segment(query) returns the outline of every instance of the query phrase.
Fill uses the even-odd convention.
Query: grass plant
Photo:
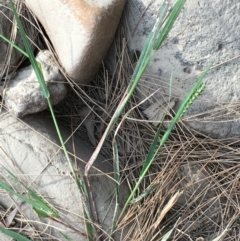
[[[186,0],[177,0],[168,15],[168,8],[170,7],[170,3],[164,2],[159,11],[159,14],[153,29],[149,35],[144,46],[139,59],[135,68],[129,84],[119,104],[108,125],[98,145],[86,166],[85,171],[85,175],[87,176],[89,171],[91,167],[95,161],[102,147],[104,142],[109,134],[113,129],[114,126],[122,112],[129,100],[132,96],[138,84],[150,61],[153,55],[160,47],[163,42],[166,38],[178,16]]]
[[[210,153],[206,153],[201,143],[197,138],[185,139],[186,134],[179,134],[181,141],[180,145],[175,144],[170,137],[174,128],[188,108],[195,100],[204,88],[203,79],[211,68],[210,66],[200,76],[173,118],[167,130],[163,133],[162,125],[159,125],[158,130],[150,130],[155,132],[153,139],[148,140],[147,152],[145,160],[137,174],[132,178],[135,183],[120,215],[118,217],[119,197],[121,194],[118,186],[121,181],[121,170],[119,158],[119,133],[115,131],[112,146],[114,160],[114,177],[116,181],[116,206],[112,229],[112,233],[123,223],[138,215],[140,224],[145,236],[149,238],[148,240],[160,240],[165,241],[170,240],[170,237],[179,238],[174,232],[180,233],[179,227],[185,230],[184,218],[192,216],[184,211],[179,207],[180,213],[182,210],[182,219],[167,218],[170,210],[183,193],[179,184],[175,184],[174,188],[170,187],[168,193],[163,194],[165,190],[161,189],[165,182],[173,183],[174,176],[176,179],[177,168],[180,168],[180,156],[185,156],[188,149],[188,158],[195,158],[190,154],[196,149],[199,155],[211,157]],[[109,117],[111,120],[107,123],[107,127],[97,147],[85,169],[85,174],[88,178],[88,173],[95,160],[105,143],[108,136],[112,134],[118,121],[124,114],[125,109],[134,95],[134,93],[145,70],[155,51],[157,51],[167,36],[178,16],[185,2],[184,0],[177,0],[174,6],[169,10],[170,5],[166,2],[161,7],[158,18],[153,30],[150,34],[136,66],[131,79],[122,94],[120,101],[116,104],[117,108],[115,112]],[[86,196],[88,202],[93,202],[89,195],[87,184],[81,179],[81,181],[77,175],[63,142],[52,107],[48,90],[42,74],[41,68],[34,57],[20,21],[13,4],[12,6],[19,28],[20,33],[22,34],[27,52],[20,50],[25,56],[29,57],[32,65],[37,75],[45,97],[48,101],[50,110],[64,151],[74,178],[80,191]],[[149,220],[145,221],[147,226],[141,221],[143,215],[148,216],[150,211],[146,211],[148,203],[153,203],[157,201],[151,196],[154,191],[166,202],[158,205],[162,206],[160,218],[153,213]],[[39,210],[38,206],[42,201],[45,205],[44,199],[39,201],[37,194],[28,189],[33,194],[32,198],[37,197],[32,203],[25,197],[20,195],[1,182],[2,188],[30,203],[33,207],[37,205],[35,209],[39,215],[46,215],[50,217],[53,210],[46,209],[43,214]],[[161,165],[160,173],[161,181],[157,177],[150,179],[146,189],[140,187],[145,185],[144,180],[148,178],[147,174],[153,167],[154,162],[161,155],[167,163]],[[87,222],[89,240],[94,240],[96,233],[94,225]],[[161,230],[161,236],[159,232],[151,236],[152,230],[157,230],[157,227],[163,222],[173,228]],[[24,237],[17,236],[11,231],[0,228],[1,231],[16,239],[25,241]],[[212,241],[220,241],[226,234],[226,229],[217,237],[212,239]],[[232,150],[234,145],[234,141],[228,143],[228,151]],[[136,207],[143,201],[142,208],[140,215]],[[86,207],[86,219],[91,220]],[[5,38],[5,41],[9,42],[15,47],[14,43]],[[210,139],[206,138],[206,143],[210,145]],[[219,141],[218,147],[225,147]],[[193,201],[189,197],[189,207]],[[133,231],[134,235],[139,238],[138,233]],[[203,205],[208,206],[207,200]],[[168,221],[162,221],[165,217]],[[172,164],[175,160],[177,165]],[[222,170],[218,172],[224,172],[227,170]],[[192,224],[188,222],[189,228]],[[214,171],[211,176],[214,178]],[[122,133],[119,126],[118,130]],[[124,215],[127,210],[127,214]]]
[[[130,81],[129,85],[124,94],[103,136],[95,151],[86,166],[85,175],[88,176],[88,173],[96,158],[104,142],[108,135],[112,130],[116,122],[129,100],[132,96],[155,51],[157,51],[167,36],[178,16],[186,0],[177,0],[175,4],[168,13],[170,5],[165,1],[160,9],[158,18],[154,27],[147,40]],[[88,183],[88,192],[84,182],[85,181],[80,182],[77,176],[67,151],[57,123],[56,119],[50,99],[50,95],[41,69],[41,65],[36,61],[30,44],[26,36],[24,29],[12,0],[10,2],[26,51],[25,52],[19,48],[12,42],[2,36],[1,37],[22,53],[29,58],[31,64],[35,72],[45,98],[47,99],[48,104],[55,126],[60,141],[71,171],[73,174],[74,179],[79,189],[87,198],[88,202],[93,202],[93,199],[88,196],[91,189],[89,180]],[[200,78],[180,108],[172,122],[169,128],[164,135],[159,145],[158,139],[160,134],[161,126],[159,128],[154,139],[144,166],[140,176],[139,180],[128,199],[123,209],[123,213],[129,204],[155,157],[159,150],[167,140],[174,126],[179,119],[183,111],[186,111],[186,106],[201,84],[202,78]],[[1,187],[32,205],[39,215],[51,217],[53,214],[50,215],[49,207],[44,205],[34,192],[30,192],[36,198],[32,201],[20,195],[12,190],[2,183],[1,182]],[[118,184],[119,182],[119,161],[116,161],[115,169],[115,178]],[[117,212],[119,191],[117,185],[116,202],[116,214]],[[116,160],[117,160],[117,144],[115,141],[114,146]],[[117,224],[116,215],[113,222],[113,232]],[[90,219],[87,209],[85,209],[87,218]],[[89,237],[94,236],[91,233]]]
[[[77,174],[77,172],[74,168],[72,162],[70,158],[60,131],[50,98],[50,94],[46,83],[43,74],[41,67],[41,64],[36,61],[31,45],[28,39],[16,9],[12,0],[9,0],[12,10],[14,14],[22,40],[26,50],[26,52],[17,46],[11,41],[4,36],[0,34],[0,37],[10,44],[27,57],[28,57],[32,67],[35,73],[42,91],[45,98],[46,98],[56,130],[62,147],[70,169],[74,179],[80,191],[85,197],[90,203],[88,192],[87,194],[87,189],[85,184],[84,179],[80,179]],[[49,207],[44,206],[40,199],[32,191],[32,195],[35,195],[35,201],[31,202],[28,198],[27,200],[24,196],[21,196],[15,192],[11,193],[27,201],[32,204],[35,210],[38,210],[37,213],[43,215],[44,213],[51,218],[50,212],[41,213],[40,210],[44,210]],[[87,203],[86,205],[83,201],[85,216],[87,220],[91,220],[90,215],[87,208]],[[91,227],[90,229],[88,224],[89,237],[92,237],[94,235],[89,231],[93,231]],[[6,190],[11,191],[7,186],[2,183],[2,187]],[[36,209],[36,206],[40,206],[40,209]],[[35,209],[34,207],[35,203]]]
[[[150,167],[126,212],[117,226],[117,231],[129,224],[129,231],[123,240],[146,240],[150,241],[161,240],[171,231],[171,236],[166,240],[183,241],[195,240],[200,241],[204,239],[212,241],[221,234],[221,240],[238,240],[239,229],[237,225],[239,218],[235,217],[235,222],[231,222],[233,213],[238,213],[239,173],[239,137],[221,140],[217,140],[195,131],[185,124],[186,120],[193,117],[186,115],[181,117],[165,144]],[[119,102],[129,83],[129,78],[132,74],[135,64],[134,59],[126,46],[127,32],[127,23],[123,18],[114,42],[114,53],[117,59],[116,64],[110,69],[104,66],[99,74],[89,87],[72,91],[62,104],[57,107],[59,117],[64,125],[74,128],[80,123],[76,109],[80,109],[82,104],[86,105],[93,109],[95,117],[96,139],[100,140],[103,131],[109,122]],[[110,133],[103,146],[101,153],[109,163],[113,160],[112,141],[115,137],[118,146],[118,156],[120,168],[120,183],[126,178],[132,191],[143,169],[144,159],[148,154],[153,139],[158,129],[142,113],[142,108],[138,95],[140,91],[149,88],[143,80],[137,88],[137,94],[133,94],[117,123],[115,129]],[[179,91],[175,85],[171,85],[167,80],[159,80],[159,76],[144,74],[143,79],[148,79],[152,84],[150,94],[161,88],[168,90],[173,89],[171,97],[175,97],[174,92]],[[219,110],[224,111],[239,108],[239,104],[219,106],[214,111],[216,117]],[[80,136],[84,136],[88,142],[86,129],[82,125],[76,133]],[[149,96],[145,94],[147,101],[151,104],[157,101],[153,95]],[[183,195],[175,196],[176,203],[168,201],[178,192]],[[164,135],[164,126],[169,125],[169,120],[165,119],[161,135]],[[201,94],[195,101],[208,101]],[[161,210],[165,210],[165,216],[159,224],[159,216],[163,214]],[[165,94],[162,98],[169,100],[169,94]],[[115,131],[120,122],[120,127],[115,136]],[[172,112],[166,112],[168,116],[172,116]],[[71,120],[67,117],[71,115]]]

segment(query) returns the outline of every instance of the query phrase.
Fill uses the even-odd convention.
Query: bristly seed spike
[[[183,115],[188,109],[193,102],[201,93],[204,89],[206,85],[205,83],[202,83],[198,89],[193,94],[190,98],[185,107],[180,117],[180,119]]]

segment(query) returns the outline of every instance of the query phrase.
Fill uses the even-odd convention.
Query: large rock
[[[36,1],[26,0],[26,5],[30,8],[40,21],[47,33],[52,43],[62,65],[66,72],[73,80],[79,84],[85,84],[90,81],[97,71],[112,41],[124,6],[125,0],[107,0],[103,1],[87,0],[73,0],[69,1],[61,0],[34,0]]]
[[[35,73],[31,65],[18,71],[16,76],[10,80],[5,90],[4,99],[6,107],[17,117],[22,117],[26,115],[42,111],[48,109],[48,104],[47,100],[44,96],[41,88]],[[40,51],[35,59],[41,64],[42,71],[50,93],[50,97],[52,105],[56,105],[66,96],[67,92],[67,87],[64,76],[60,72],[57,64],[50,51],[46,50],[44,51]]]
[[[0,0],[0,33],[7,38],[11,40],[18,46],[24,50],[24,46],[21,37],[17,29],[17,25],[13,24],[14,20],[13,12],[12,11],[8,0]],[[23,54],[18,51],[8,44],[0,37],[0,67],[1,79],[5,75],[9,74],[15,71],[21,62],[24,58]],[[38,36],[38,32],[34,26],[33,19],[23,3],[23,1],[19,1],[19,12],[21,16],[25,16],[21,19],[25,27],[26,32],[29,38],[33,43],[36,42],[37,36]]]
[[[49,113],[44,112],[34,115],[30,115],[26,117],[22,121],[5,112],[0,115],[0,164],[1,180],[3,180],[17,190],[22,190],[18,184],[7,174],[3,166],[10,170],[30,188],[34,190],[48,201],[59,213],[63,221],[78,229],[83,234],[79,235],[71,230],[51,220],[43,218],[39,218],[29,205],[24,203],[20,205],[21,201],[15,198],[11,199],[1,189],[0,198],[0,202],[3,207],[8,208],[13,205],[14,208],[17,202],[18,210],[23,216],[19,219],[17,223],[22,222],[21,227],[32,240],[39,240],[38,234],[50,240],[51,235],[59,240],[63,240],[63,235],[59,232],[59,228],[73,240],[86,240],[86,234],[82,202],[83,198],[71,176],[67,160],[58,144],[58,138]],[[100,155],[90,174],[90,177],[94,199],[97,207],[97,211],[101,227],[106,233],[110,234],[115,205],[114,191],[116,185],[109,174],[112,170],[111,166]],[[85,163],[92,154],[92,150],[82,141],[76,136],[68,141],[67,146],[73,162],[78,164],[79,175],[83,175]],[[124,183],[120,190],[120,209],[128,194],[128,188]],[[61,127],[62,134],[65,141],[72,133]],[[120,240],[119,236],[113,236],[113,240]]]
[[[205,89],[199,98],[194,103],[184,117],[186,124],[201,132],[218,138],[231,136],[240,134],[240,123],[238,115],[238,104],[240,97],[240,82],[238,78],[240,74],[239,59],[237,58],[240,53],[240,42],[238,34],[240,30],[239,1],[224,1],[216,0],[212,1],[204,0],[200,1],[188,0],[183,10],[170,33],[169,38],[155,55],[146,72],[147,76],[143,78],[142,86],[147,84],[148,94],[151,94],[158,88],[162,89],[155,95],[156,99],[152,102],[158,101],[164,97],[168,99],[170,79],[171,73],[173,72],[173,79],[171,87],[171,94],[179,98],[179,102],[175,107],[176,110],[183,99],[194,84],[198,75],[212,63],[215,67],[211,71],[204,80],[207,84]],[[154,24],[160,7],[163,1],[159,0],[154,1],[150,0],[133,0],[127,2],[127,26],[129,30],[128,42],[131,50],[136,50],[141,51],[146,39]]]

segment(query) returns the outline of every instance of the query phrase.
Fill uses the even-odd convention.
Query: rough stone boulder
[[[43,26],[52,43],[54,48],[63,67],[69,76],[78,84],[85,84],[91,80],[96,73],[110,46],[114,36],[124,6],[125,0],[106,0],[102,1],[88,0],[73,0],[69,1],[61,0],[26,0],[26,4],[37,17]]]
[[[8,84],[4,90],[4,99],[6,107],[17,117],[22,117],[26,115],[42,111],[48,109],[48,104],[47,100],[44,96],[37,78],[32,66],[29,66],[19,70],[14,78],[9,80]],[[40,51],[35,59],[41,64],[42,71],[49,90],[50,94],[51,103],[54,105],[58,104],[67,94],[67,85],[65,82],[64,76],[60,73],[58,66],[50,51],[46,50],[44,51]]]
[[[0,179],[12,187],[20,192],[23,191],[19,184],[13,180],[5,170],[3,166],[8,169],[30,188],[34,190],[56,209],[61,216],[61,220],[79,230],[81,234],[76,233],[62,225],[47,218],[42,218],[37,215],[30,206],[13,196],[10,196],[0,188],[0,205],[5,208],[17,208],[17,215],[9,226],[18,227],[19,223],[23,232],[32,240],[38,240],[42,239],[53,240],[63,240],[62,232],[73,240],[87,240],[86,235],[85,224],[82,203],[84,198],[80,193],[76,185],[71,176],[67,160],[58,144],[58,138],[53,124],[48,112],[43,112],[25,117],[22,121],[13,116],[5,112],[0,115]],[[97,229],[103,229],[104,236],[110,233],[113,219],[115,204],[115,190],[116,184],[111,177],[112,169],[110,165],[100,156],[90,174],[90,177],[93,194],[93,198],[96,204],[100,224]],[[74,164],[78,166],[79,175],[82,175],[86,161],[88,160],[92,153],[92,149],[88,146],[76,136],[67,142],[67,147]],[[128,194],[128,187],[123,183],[120,189],[120,209]],[[60,126],[64,140],[70,136],[70,132]],[[121,236],[113,236],[113,240],[119,240]]]

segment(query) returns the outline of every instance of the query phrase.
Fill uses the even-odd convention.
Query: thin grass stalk
[[[146,174],[146,173],[149,168],[151,164],[152,157],[155,156],[155,152],[158,141],[159,143],[159,138],[160,132],[163,126],[159,125],[158,129],[155,135],[152,143],[149,150],[148,155],[146,159],[145,163],[142,169],[138,180],[128,198],[123,208],[118,221],[120,221],[120,219],[123,214],[124,213],[136,192],[138,188]],[[149,158],[149,162],[148,160]]]
[[[18,25],[20,34],[23,41],[24,46],[26,50],[26,52],[29,58],[31,64],[33,68],[38,80],[45,98],[50,98],[50,94],[47,87],[43,74],[39,67],[39,65],[35,59],[31,46],[25,32],[21,21],[19,17],[15,7],[12,0],[9,0],[10,4],[14,14],[17,24]]]
[[[120,177],[119,160],[118,149],[116,140],[114,137],[113,144],[113,160],[114,174],[114,178],[116,182],[116,189],[115,193],[116,197],[115,196],[116,202],[113,218],[113,223],[111,232],[113,233],[116,228],[117,219],[117,215],[119,206],[119,201],[120,191],[119,193]]]
[[[192,97],[196,94],[198,90],[200,85],[201,85],[203,80],[211,68],[212,65],[210,65],[200,76],[193,87],[190,91],[186,98],[184,100],[174,117],[174,118],[170,124],[170,125],[167,130],[164,134],[160,143],[160,146],[163,146],[167,140],[173,128],[178,121],[181,117],[184,112],[186,111],[186,107],[189,107],[189,102],[191,101],[190,105],[194,100]],[[196,95],[195,99],[197,97]]]
[[[21,53],[26,57],[29,58],[28,54],[19,47],[17,45],[7,38],[0,33],[0,37],[6,42],[13,46],[13,47]]]
[[[42,217],[50,217],[57,218],[59,217],[58,213],[51,208],[44,200],[33,191],[30,189],[23,183],[11,172],[3,166],[2,166],[7,172],[15,181],[15,182],[20,184],[27,192],[31,198],[28,198],[24,195],[20,194],[13,189],[8,186],[4,183],[0,181],[0,187],[7,191],[9,193],[16,196],[20,199],[31,205],[38,215]]]
[[[114,126],[125,107],[131,97],[137,86],[150,61],[154,53],[157,49],[153,47],[157,45],[156,39],[160,38],[162,33],[164,33],[164,37],[162,37],[163,41],[167,36],[168,32],[170,31],[169,24],[165,25],[161,31],[161,27],[163,24],[164,17],[166,16],[167,10],[169,5],[165,1],[160,9],[158,18],[146,42],[132,77],[128,86],[122,97],[120,102],[107,127],[99,143],[94,152],[90,158],[85,168],[85,175],[87,180],[88,188],[91,192],[91,186],[90,182],[88,178],[88,174],[90,169],[94,163],[107,137],[112,130]],[[174,13],[170,15],[171,19],[167,18],[167,23],[169,22],[174,23],[180,11],[174,11]],[[183,6],[185,0],[177,0],[173,8],[173,9],[177,8],[178,9]],[[132,200],[133,195],[130,195],[119,218],[120,218],[123,213],[128,205],[128,202]],[[135,194],[138,187],[134,191]],[[113,229],[114,231],[117,222]],[[159,129],[158,134],[161,133]],[[139,183],[140,185],[142,178]],[[160,47],[160,45],[157,46]]]
[[[167,13],[168,5],[165,3],[164,2],[159,11],[159,13],[158,19],[156,22],[153,28],[146,41],[146,42],[136,66],[134,70],[134,72],[130,81],[128,88],[132,88],[131,87],[134,82],[136,82],[135,80],[139,78],[137,76],[141,71],[143,63],[147,61],[146,60],[153,52],[154,54],[153,47],[160,29],[164,19]]]
[[[93,198],[87,187],[87,186],[84,180],[78,178],[73,168],[72,163],[69,156],[65,145],[60,132],[54,112],[53,108],[51,104],[50,99],[47,99],[48,101],[49,106],[53,119],[57,133],[64,152],[69,164],[71,164],[70,167],[71,170],[73,174],[74,179],[84,199],[83,204],[84,211],[84,215],[86,220],[90,220],[90,222],[86,221],[86,225],[87,231],[90,231],[90,233],[88,233],[89,241],[93,240],[93,229],[97,234],[97,231],[91,223],[92,219],[90,214],[88,210],[87,204],[94,203]],[[94,208],[94,210],[96,209],[94,204]]]
[[[8,229],[0,226],[0,231],[5,234],[14,239],[18,241],[31,241],[31,240],[23,236],[22,235]]]
[[[146,190],[137,197],[131,200],[130,203],[130,204],[134,204],[141,201],[141,200],[145,198],[156,190],[157,187],[159,187],[159,184],[153,184],[155,185],[146,188]]]
[[[78,230],[69,224],[60,220],[59,218],[60,218],[59,214],[41,197],[34,191],[29,188],[14,175],[13,173],[3,166],[2,166],[7,172],[14,180],[15,182],[20,184],[27,192],[29,197],[28,197],[17,192],[13,189],[11,188],[1,181],[0,182],[0,188],[4,189],[5,190],[9,193],[16,196],[17,197],[28,204],[32,206],[32,207],[35,211],[40,217],[47,217],[58,223],[59,223],[72,230],[82,236],[86,236],[86,234]]]
[[[3,36],[1,36],[1,37],[22,53],[26,56],[29,57],[30,62],[39,82],[41,88],[44,96],[47,100],[50,110],[54,123],[60,142],[67,160],[71,171],[75,181],[79,189],[82,194],[83,195],[87,197],[87,201],[89,201],[89,196],[87,192],[86,184],[85,184],[84,180],[79,181],[78,177],[75,171],[65,145],[59,128],[57,122],[53,109],[50,98],[50,94],[48,90],[47,85],[44,78],[43,73],[41,69],[41,65],[37,62],[35,58],[29,42],[20,19],[17,12],[12,0],[9,0],[12,9],[19,29],[20,34],[24,44],[26,51],[26,53],[18,47],[15,44],[8,40]],[[90,217],[89,213],[86,207],[88,205],[84,204],[85,212],[87,215],[87,219],[91,220]]]
[[[41,66],[36,60],[25,32],[21,21],[19,18],[18,14],[12,0],[9,0],[15,17],[18,25],[20,34],[23,40],[24,45],[26,50],[26,54],[22,49],[20,53],[24,53],[25,56],[29,57],[30,62],[36,75],[42,90],[44,96],[47,100],[54,123],[59,139],[70,168],[74,178],[78,186],[82,188],[80,183],[77,177],[71,161],[66,148],[59,128],[57,122],[53,109],[50,98],[50,94],[48,90],[47,85],[45,81],[41,67]],[[16,45],[9,41],[8,40],[8,43],[13,44],[14,48]],[[19,48],[16,49],[19,50]]]
[[[65,155],[69,164],[71,171],[78,186],[79,187],[81,186],[76,175],[76,173],[74,169],[71,161],[65,146],[60,130],[58,126],[56,118],[53,109],[50,98],[50,94],[48,90],[47,84],[46,84],[40,64],[36,61],[35,57],[31,48],[31,46],[27,37],[21,21],[19,17],[15,7],[12,1],[13,0],[9,0],[12,9],[18,25],[20,34],[24,44],[25,50],[26,48],[26,54],[22,49],[21,51],[25,56],[29,57],[30,62],[39,82],[42,91],[44,96],[47,100],[50,110],[54,123],[59,139]],[[17,47],[15,44],[8,40],[7,42],[11,44],[15,47]],[[5,36],[4,39],[6,39]],[[16,49],[19,50],[19,48]]]
[[[94,235],[96,232],[96,231],[94,227],[88,220],[89,220],[91,219],[87,218],[85,222],[85,224],[88,236],[88,241],[94,241],[95,239],[94,237],[96,236]],[[84,217],[88,217],[88,215],[85,211],[87,209],[84,209],[84,213]]]
[[[96,159],[107,137],[112,130],[114,126],[126,105],[136,88],[151,59],[154,53],[157,50],[156,45],[159,49],[160,45],[157,45],[156,39],[162,38],[161,44],[165,39],[170,30],[169,26],[172,26],[174,22],[175,22],[180,11],[172,11],[176,8],[178,9],[184,5],[185,0],[177,0],[169,16],[166,21],[172,24],[167,24],[161,29],[163,22],[164,17],[167,13],[168,5],[165,1],[160,9],[158,18],[145,44],[134,72],[129,84],[120,102],[103,135],[97,147],[85,167],[85,174],[87,177],[89,171]],[[163,33],[165,37],[161,37]],[[171,19],[168,18],[171,17]]]
[[[184,1],[177,1],[174,7],[170,13],[165,25],[161,34],[156,42],[155,46],[154,44],[154,49],[157,50],[158,50],[167,36],[169,32],[172,28],[178,16],[186,1],[187,0],[182,0]]]
[[[156,158],[161,148],[166,142],[172,130],[181,117],[183,113],[183,111],[186,111],[186,106],[190,107],[189,106],[189,101],[192,101],[192,97],[194,96],[202,82],[203,79],[211,68],[211,66],[209,66],[202,74],[198,79],[193,87],[181,105],[166,131],[160,141],[159,137],[162,125],[159,125],[158,129],[155,135],[151,145],[145,162],[142,169],[138,180],[134,187],[125,204],[119,217],[119,220],[123,214],[130,203],[132,199],[139,187],[142,181],[145,177],[151,165]]]
[[[221,233],[221,234],[217,236],[217,237],[212,240],[213,241],[219,241],[223,240],[223,239],[228,231],[229,231],[229,229],[233,223],[237,220],[238,216],[238,214],[237,214],[233,215],[233,216],[225,228]]]
[[[112,130],[114,126],[125,107],[127,103],[131,97],[139,82],[141,77],[146,69],[154,53],[153,46],[154,45],[160,30],[160,26],[162,25],[164,17],[167,12],[167,6],[168,6],[165,2],[160,9],[159,16],[153,29],[149,36],[141,55],[136,67],[128,87],[122,97],[120,102],[107,127],[95,150],[85,167],[85,175],[87,182],[89,192],[92,197],[90,179],[89,181],[88,174],[90,169],[94,163],[107,137]],[[115,224],[113,229],[115,229]],[[93,203],[92,205],[96,206]],[[179,0],[177,1],[183,1]],[[92,200],[94,203],[93,199]]]
[[[58,223],[70,229],[74,232],[85,238],[86,237],[87,237],[86,233],[84,233],[80,231],[68,223],[62,221],[58,219],[52,218],[51,218],[54,222]]]

